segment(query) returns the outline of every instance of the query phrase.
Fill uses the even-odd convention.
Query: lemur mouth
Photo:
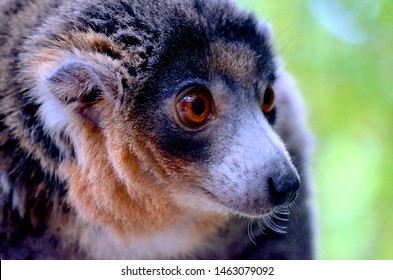
[[[208,196],[210,200],[212,200],[216,203],[225,208],[230,213],[248,217],[255,218],[261,218],[272,215],[277,212],[281,212],[283,211],[287,212],[289,208],[293,205],[295,200],[297,196],[297,192],[291,194],[285,202],[279,205],[260,206],[259,211],[252,209],[248,209],[249,211],[245,209],[241,209],[241,208],[235,205],[229,205],[221,199],[215,194],[205,188],[200,187],[204,194]]]
[[[217,203],[230,209],[231,208],[227,206],[223,201],[219,199],[219,197],[210,191],[203,187],[201,187],[201,189],[204,193],[206,195],[216,203]]]

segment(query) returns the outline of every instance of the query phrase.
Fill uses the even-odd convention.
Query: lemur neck
[[[107,167],[96,172],[98,167],[96,162],[92,164],[91,169],[82,171],[71,165],[68,166],[69,182],[69,199],[78,212],[74,225],[70,224],[68,235],[72,232],[71,226],[78,227],[77,238],[79,245],[89,258],[97,258],[101,259],[116,258],[144,259],[149,258],[167,258],[175,256],[182,256],[203,244],[207,237],[217,230],[217,222],[222,220],[222,215],[194,213],[190,210],[180,209],[172,203],[170,198],[163,193],[156,195],[141,190],[129,189],[120,182],[112,169]]]

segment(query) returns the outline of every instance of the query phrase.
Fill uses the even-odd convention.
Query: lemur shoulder
[[[0,179],[0,258],[77,258],[124,259],[227,258],[307,259],[313,257],[312,225],[310,219],[308,165],[312,137],[306,127],[303,102],[291,77],[284,71],[272,45],[269,25],[227,1],[177,0],[85,0],[3,0],[0,4]],[[288,214],[293,207],[297,212]]]

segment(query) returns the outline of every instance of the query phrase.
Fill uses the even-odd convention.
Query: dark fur
[[[26,64],[26,54],[46,48],[61,49],[61,41],[77,32],[92,32],[105,35],[119,47],[115,49],[104,44],[97,45],[96,51],[121,62],[121,66],[127,70],[122,81],[123,95],[114,97],[125,110],[124,115],[131,114],[132,124],[123,123],[118,125],[131,126],[149,139],[155,139],[163,151],[175,157],[203,164],[214,156],[219,156],[220,150],[205,133],[196,134],[183,131],[172,125],[170,119],[154,117],[160,112],[160,103],[174,92],[181,92],[182,87],[191,82],[207,80],[216,74],[211,71],[209,58],[212,54],[211,43],[220,41],[241,44],[256,53],[257,59],[254,81],[258,79],[274,83],[277,78],[277,71],[273,53],[267,39],[257,29],[257,19],[252,15],[242,12],[223,1],[185,1],[182,5],[169,0],[155,1],[95,1],[89,0],[84,3],[69,4],[73,1],[51,0],[34,1],[24,0],[4,0],[0,5],[0,46],[1,50],[0,75],[0,258],[22,259],[27,258],[84,258],[84,252],[79,250],[75,244],[64,245],[54,231],[46,231],[53,212],[60,212],[64,215],[74,215],[74,210],[67,203],[67,180],[58,176],[57,170],[60,163],[75,160],[75,151],[67,135],[59,135],[58,139],[53,139],[46,131],[38,115],[40,104],[27,96],[32,86],[26,76],[20,75]],[[268,229],[264,235],[254,227],[255,245],[248,237],[248,219],[235,217],[226,225],[221,227],[218,234],[206,240],[206,246],[186,257],[199,258],[218,258],[309,259],[313,257],[313,248],[306,187],[308,180],[304,162],[309,153],[305,147],[308,143],[302,144],[286,143],[303,185],[296,201],[298,211],[286,224],[288,234],[280,234]],[[85,109],[88,118],[98,123],[99,115],[95,110],[103,95],[103,88],[90,88],[86,85],[90,92],[84,99]],[[222,75],[222,79],[235,91],[242,88],[242,84],[229,75]],[[275,126],[277,116],[282,108],[278,106],[267,118]],[[58,87],[65,77],[51,77],[53,84]],[[228,127],[222,137],[231,134],[235,127]],[[63,102],[73,102],[65,95]],[[289,136],[295,128],[291,128],[287,130]],[[283,139],[287,137],[283,128]]]

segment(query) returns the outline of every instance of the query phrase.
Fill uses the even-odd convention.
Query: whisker
[[[253,219],[250,219],[248,223],[248,235],[251,242],[255,245],[257,245],[255,241],[256,240],[254,235],[252,231],[253,221],[254,223]]]
[[[265,229],[264,225],[263,227],[264,224],[261,218],[257,220],[257,223],[258,227],[262,234],[266,234]]]
[[[219,218],[215,223],[215,225],[219,225],[221,223],[225,223],[228,218],[234,215],[231,213],[229,213],[225,215],[224,216]]]
[[[286,228],[280,226],[276,224],[274,220],[272,215],[267,215],[269,216],[266,216],[268,223],[269,227],[274,231],[277,233],[282,233],[282,234],[286,233]]]

